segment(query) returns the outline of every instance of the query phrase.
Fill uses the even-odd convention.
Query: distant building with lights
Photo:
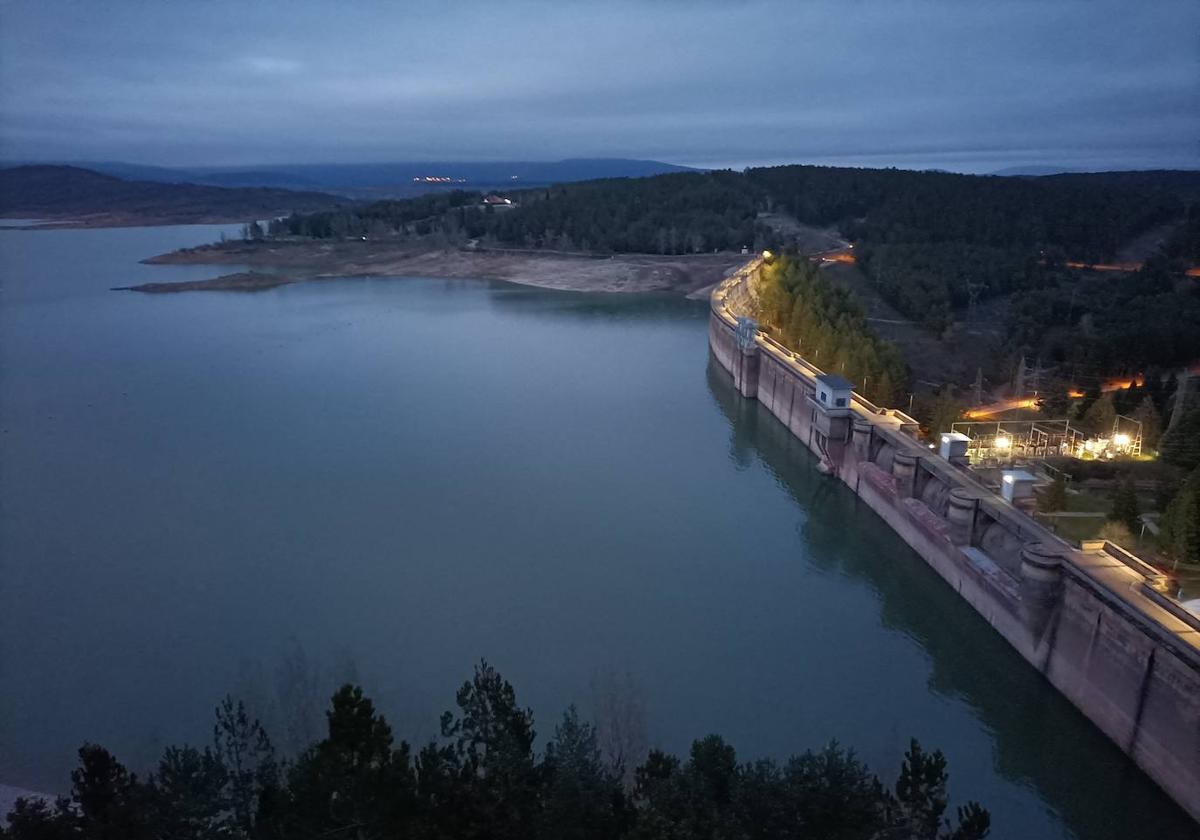
[[[482,199],[482,206],[500,209],[507,209],[519,206],[510,199],[494,194],[489,194]]]

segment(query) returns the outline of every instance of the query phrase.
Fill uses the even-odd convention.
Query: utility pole
[[[1023,354],[1020,358],[1013,388],[1013,396],[1016,398],[1021,398],[1025,392],[1026,357]]]
[[[983,386],[982,371],[981,367],[977,369],[977,374],[974,385],[974,391],[975,405],[978,406],[982,404],[982,388]]]

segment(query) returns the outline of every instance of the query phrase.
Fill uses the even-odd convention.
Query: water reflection
[[[995,633],[979,615],[910,550],[879,552],[866,543],[857,551],[838,550],[848,537],[844,525],[868,510],[847,487],[812,470],[814,455],[758,402],[741,398],[728,374],[710,357],[706,378],[711,395],[730,425],[730,458],[744,468],[756,459],[776,477],[780,487],[808,512],[802,530],[811,547],[810,562],[826,571],[844,574],[867,583],[879,597],[882,623],[915,639],[929,655],[932,668],[929,689],[937,694],[964,699],[992,735],[994,767],[1004,778],[1029,787],[1084,838],[1195,837],[1197,827],[1180,808]]]

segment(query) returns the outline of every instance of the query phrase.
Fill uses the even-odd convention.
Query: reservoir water
[[[676,299],[548,292],[499,283],[408,278],[324,280],[261,292],[145,295],[108,289],[138,282],[205,278],[214,268],[139,266],[141,257],[218,237],[218,226],[93,231],[0,231],[0,783],[53,791],[66,789],[75,751],[86,739],[104,744],[135,769],[145,769],[166,743],[207,739],[212,709],[226,692],[247,697],[285,749],[318,734],[322,701],[342,679],[359,680],[378,701],[402,737],[423,742],[481,656],[499,667],[547,733],[569,702],[588,713],[618,704],[654,744],[682,753],[694,737],[720,732],[747,758],[787,755],[837,738],[891,782],[911,736],[948,754],[951,801],[978,799],[992,811],[996,838],[1194,837],[1197,828],[846,489],[816,473],[811,456],[756,404],[736,397],[724,373],[707,364],[707,304]]]

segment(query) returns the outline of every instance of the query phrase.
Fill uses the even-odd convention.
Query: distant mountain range
[[[579,159],[554,162],[337,164],[225,169],[183,170],[118,163],[93,163],[105,172],[69,165],[23,165],[0,168],[0,218],[33,218],[93,226],[235,222],[329,209],[358,200],[405,197],[454,189],[484,192],[504,191],[599,178],[636,178],[674,172],[699,171],[660,162],[618,159]],[[1168,193],[1188,201],[1200,200],[1200,171],[1130,171],[1126,172],[1041,174],[1036,180],[1071,185],[1096,185]],[[1033,171],[1026,169],[1021,177],[1030,177]]]
[[[1195,169],[1173,170],[1150,170],[1131,168],[1097,168],[1072,167],[1049,165],[1024,165],[1004,168],[988,174],[999,176],[1014,176],[1035,177],[1074,174],[1086,175],[1128,172],[1167,171],[1177,172],[1184,171],[1196,171]]]
[[[1046,165],[1026,165],[1009,167],[994,171],[988,174],[999,176],[1041,176],[1072,173],[1077,173],[1085,171],[1077,168]]]
[[[142,180],[127,180],[74,166],[32,165],[0,169],[0,217],[66,221],[78,226],[118,226],[122,225],[242,222],[298,212],[307,212],[334,207],[345,202],[345,198],[324,193],[260,187],[231,188],[187,183],[166,183]]]
[[[401,197],[454,188],[477,190],[516,188],[613,177],[636,177],[696,170],[657,161],[614,158],[595,158],[540,162],[404,162],[365,164],[304,164],[243,167],[207,167],[171,168],[107,161],[55,162],[124,179],[165,183],[185,183],[224,187],[266,187],[299,190],[317,190],[356,198]]]
[[[242,221],[331,208],[351,200],[406,197],[454,189],[497,191],[600,178],[635,177],[696,170],[655,161],[616,159],[574,159],[554,162],[466,162],[272,165],[259,167],[205,168],[168,168],[116,162],[89,162],[85,164],[15,164],[0,168],[0,218],[32,218],[94,226]]]

